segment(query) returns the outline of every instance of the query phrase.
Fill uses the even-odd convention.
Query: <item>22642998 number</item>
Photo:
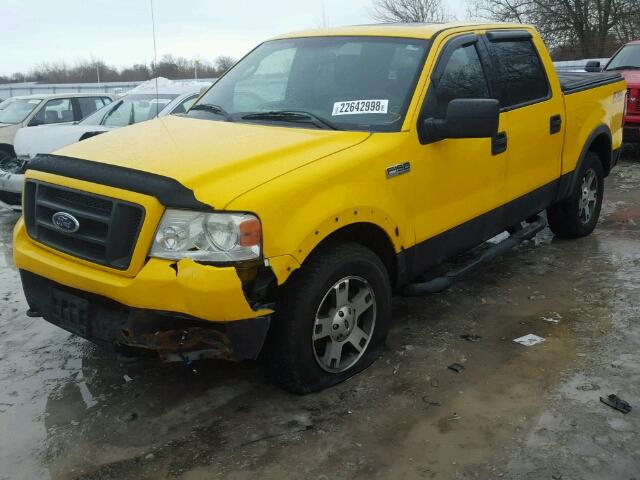
[[[387,114],[388,110],[389,100],[384,100],[380,99],[378,100],[359,100],[339,102],[334,103],[332,114],[332,116],[365,114]]]

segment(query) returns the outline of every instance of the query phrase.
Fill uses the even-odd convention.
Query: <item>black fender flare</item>
[[[561,176],[556,201],[557,202],[561,201],[567,198],[575,188],[578,178],[577,174],[580,170],[587,155],[597,137],[603,134],[607,136],[610,145],[612,145],[612,136],[610,128],[604,124],[600,124],[591,132],[584,145],[575,168],[573,171]],[[613,151],[609,149],[608,158],[602,158],[606,177],[609,172],[609,168],[612,164],[613,155]]]

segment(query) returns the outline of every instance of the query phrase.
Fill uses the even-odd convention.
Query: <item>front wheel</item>
[[[379,356],[390,326],[391,312],[391,287],[388,274],[380,259],[370,250],[357,243],[336,244],[316,252],[285,286],[272,326],[268,372],[273,382],[294,393],[309,393],[334,385],[347,379],[367,367]]]
[[[564,238],[577,238],[586,236],[593,232],[599,219],[604,190],[604,179],[603,168],[599,158],[596,153],[589,151],[577,175],[578,179],[574,188],[569,197],[561,202],[551,207],[547,211],[549,225],[552,231],[556,236]]]

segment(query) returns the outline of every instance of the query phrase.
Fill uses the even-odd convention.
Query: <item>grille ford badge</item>
[[[73,233],[77,232],[80,227],[79,221],[72,215],[68,213],[64,212],[57,212],[52,215],[52,224],[56,227],[61,231],[65,233]]]

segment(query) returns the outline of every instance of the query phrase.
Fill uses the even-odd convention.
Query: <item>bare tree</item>
[[[373,17],[380,22],[399,22],[408,23],[425,22],[429,23],[446,21],[451,18],[443,4],[442,0],[375,0]]]
[[[640,35],[640,19],[637,0],[476,0],[472,6],[478,16],[485,19],[525,23],[531,23],[537,27],[557,59],[568,56],[601,57],[610,55],[620,44]]]
[[[220,75],[224,73],[228,70],[235,64],[237,60],[229,56],[218,56],[215,61],[215,65],[218,75]]]

